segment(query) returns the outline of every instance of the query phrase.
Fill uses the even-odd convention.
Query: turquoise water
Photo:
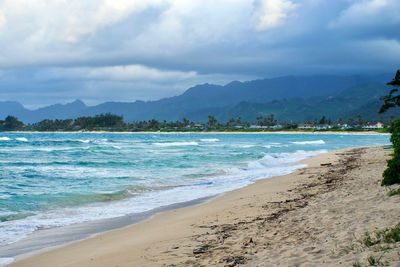
[[[302,166],[295,163],[300,160],[324,152],[349,147],[389,144],[389,136],[375,135],[320,135],[298,134],[133,134],[107,133],[0,133],[0,244],[12,243],[40,228],[46,228],[60,226],[92,220],[116,217],[150,210],[162,206],[214,195],[245,186],[256,180],[289,173]]]

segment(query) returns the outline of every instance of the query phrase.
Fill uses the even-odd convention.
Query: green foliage
[[[44,120],[40,122],[33,125],[34,129],[38,131],[61,131],[72,130],[72,119],[63,120],[59,120],[57,119],[55,120]]]
[[[389,95],[383,97],[380,99],[384,100],[384,103],[381,108],[379,112],[380,113],[382,113],[386,111],[390,108],[397,106],[400,106],[400,96],[399,94],[395,95],[393,95],[399,91],[397,90],[399,89],[395,88],[390,91]],[[395,77],[391,82],[390,82],[386,84],[396,87],[400,86],[400,70],[397,70]]]
[[[363,265],[358,261],[353,262],[352,265],[354,267],[369,266],[389,266],[389,261],[383,259],[385,253],[394,248],[398,248],[398,242],[400,242],[400,222],[396,226],[377,231],[371,233],[367,232],[364,235],[361,239],[356,241],[357,243],[350,246],[346,247],[345,251],[347,255],[351,251],[364,251],[368,250],[374,252],[374,255],[369,255],[366,260],[367,261],[365,265]],[[380,255],[376,257],[377,253],[381,253]]]
[[[397,225],[391,228],[387,228],[383,230],[374,232],[373,234],[366,232],[364,236],[359,242],[366,247],[370,247],[379,244],[385,244],[396,243],[400,241],[400,223],[397,224]]]
[[[262,126],[273,126],[277,124],[277,119],[276,121],[275,116],[272,112],[268,117],[260,116],[259,115],[256,119],[257,121],[257,125]]]
[[[288,131],[299,132],[307,131],[311,132],[318,131],[344,132],[349,130],[366,131],[362,128],[346,129],[342,129],[338,126],[333,125],[331,129],[298,129],[298,124],[292,122],[280,124],[272,113],[268,117],[261,116],[257,117],[258,125],[263,127],[254,128],[250,128],[251,123],[246,121],[242,121],[241,117],[231,118],[225,123],[219,123],[215,117],[211,115],[208,116],[208,123],[204,124],[196,123],[185,118],[181,120],[167,122],[166,120],[161,122],[154,119],[146,121],[136,121],[129,123],[124,122],[122,116],[107,113],[98,115],[94,117],[81,117],[74,119],[57,119],[53,120],[47,119],[41,121],[33,124],[25,125],[15,117],[9,116],[4,120],[0,120],[0,131],[18,130],[31,131],[87,131],[115,131],[122,132],[126,131],[139,132],[149,131],[150,132],[158,131],[165,132],[208,132],[212,131],[223,132],[267,132]],[[324,116],[322,120],[329,124],[332,122]]]
[[[381,133],[390,133],[390,129],[386,127],[382,129],[378,129],[374,131],[376,132]]]
[[[0,130],[7,131],[11,131],[20,130],[24,127],[24,123],[20,121],[15,117],[11,116],[7,116],[5,120],[4,121],[0,121]]]
[[[315,117],[317,117],[316,125],[320,121],[321,115],[325,115],[326,120],[330,119],[335,121],[342,117],[342,123],[346,122],[349,117],[354,117],[350,124],[357,124],[357,115],[360,115],[364,121],[388,121],[391,115],[398,117],[400,113],[400,109],[393,109],[384,114],[377,113],[382,105],[382,101],[378,98],[388,93],[387,86],[379,83],[365,83],[340,91],[335,92],[324,96],[318,96],[307,98],[292,98],[282,99],[266,102],[241,102],[234,106],[230,106],[213,111],[213,115],[220,121],[226,121],[233,117],[240,115],[244,121],[260,122],[260,120],[256,121],[256,118],[267,117],[272,113],[277,120],[281,122],[287,122],[291,121],[301,123],[306,121],[313,122]],[[208,109],[200,113],[202,117],[207,118],[205,112],[210,113]]]
[[[393,145],[394,149],[394,151],[392,159],[388,160],[388,168],[384,171],[383,176],[382,185],[390,185],[400,183],[400,119],[398,119],[393,122],[391,139],[390,139]]]
[[[390,185],[400,183],[400,119],[393,121],[391,129],[392,134],[391,137],[391,141],[393,145],[394,149],[393,158],[388,161],[388,168],[384,171],[383,176],[382,185]],[[393,94],[398,91],[398,89],[394,89],[390,91],[388,96],[383,97],[384,103],[381,108],[379,112],[382,113],[392,107],[400,106],[400,95],[394,96]],[[397,70],[395,77],[392,81],[387,84],[397,87],[400,86],[400,70]]]
[[[377,261],[375,257],[373,256],[369,256],[367,259],[369,264],[371,265],[369,266],[373,266],[376,265]]]
[[[370,234],[371,233],[366,232],[364,235],[364,236],[361,240],[361,242],[364,246],[369,247],[373,246],[379,243],[380,240],[377,239],[372,237]]]
[[[323,125],[326,124],[327,124],[327,120],[325,116],[322,116],[322,117],[319,122],[319,124]]]
[[[216,128],[218,125],[218,123],[215,117],[211,115],[209,115],[208,118],[208,122],[207,124],[209,128]]]
[[[385,261],[384,263],[382,260],[382,258],[384,254],[383,254],[378,257],[372,256],[372,255],[367,257],[367,264],[363,266],[366,266],[364,267],[371,266],[389,266],[389,262]],[[361,265],[359,261],[355,261],[357,262],[353,262],[352,266],[355,267],[361,267],[364,265]]]
[[[400,223],[393,228],[388,228],[381,232],[377,232],[377,236],[383,240],[383,242],[388,243],[395,243],[400,241]]]
[[[388,196],[400,195],[400,188],[396,189],[392,189],[388,192]]]
[[[120,127],[124,125],[123,118],[122,116],[119,116],[108,113],[105,114],[97,115],[94,117],[80,117],[74,120],[74,127],[84,129],[106,128]]]

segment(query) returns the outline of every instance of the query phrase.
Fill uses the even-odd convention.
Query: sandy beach
[[[400,265],[399,249],[396,243],[384,250],[376,245],[365,248],[361,241],[367,232],[372,232],[394,226],[400,222],[400,195],[388,196],[388,189],[380,186],[382,175],[390,151],[377,147],[347,149],[327,153],[302,161],[309,166],[288,175],[262,180],[244,188],[229,192],[206,203],[181,209],[161,213],[146,221],[127,227],[99,234],[90,238],[28,257],[21,258],[8,266],[233,266],[237,265],[250,266],[349,266],[359,262],[363,266],[368,265],[368,257],[373,257],[383,263],[390,263],[390,267]]]

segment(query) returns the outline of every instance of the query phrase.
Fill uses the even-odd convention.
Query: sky
[[[0,0],[0,101],[18,101],[30,109],[56,103],[64,103],[79,99],[90,105],[108,101],[154,100],[180,94],[190,87],[202,83],[225,84],[234,80],[241,81],[290,75],[337,74],[341,75],[391,73],[400,67],[400,0],[84,0]]]

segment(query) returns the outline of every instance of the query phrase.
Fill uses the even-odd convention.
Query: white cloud
[[[239,80],[246,80],[260,78],[256,76],[237,75],[209,74],[199,74],[194,71],[183,71],[163,70],[140,65],[128,65],[124,66],[94,67],[61,67],[41,68],[37,70],[32,79],[37,82],[60,81],[67,80],[74,81],[86,81],[84,80],[102,81],[135,82],[139,82],[139,81],[157,84],[163,84],[183,83],[188,86],[194,85],[200,83],[210,82],[220,84],[228,83],[234,79]]]
[[[385,24],[400,23],[399,9],[400,11],[400,1],[396,0],[358,0],[360,1],[355,1],[340,13],[338,17],[328,25],[332,28],[345,27],[363,26],[380,24]]]
[[[6,23],[6,19],[1,9],[0,10],[0,30],[3,28]]]
[[[110,67],[94,68],[88,71],[88,79],[106,79],[123,81],[125,80],[129,81],[136,80],[150,80],[156,82],[176,81],[176,82],[193,78],[198,74],[192,71],[188,72],[174,71],[165,71],[153,68],[149,68],[144,66],[138,65],[129,65],[127,66],[118,66]]]
[[[170,4],[158,18],[147,26],[145,31],[143,31],[128,42],[128,46],[137,48],[142,55],[150,53],[157,56],[173,56],[200,49],[205,52],[207,46],[216,44],[219,45],[228,43],[235,44],[243,40],[242,33],[249,29],[251,18],[252,5],[250,1],[245,0],[169,0]]]
[[[152,7],[162,4],[165,1],[161,0],[148,0],[144,1],[138,0],[104,0],[99,3],[90,6],[92,8],[85,8],[85,1],[72,1],[75,6],[73,9],[79,11],[74,14],[69,13],[66,18],[63,31],[61,36],[65,41],[76,42],[83,36],[94,33],[98,30],[116,23],[127,17],[129,15],[136,12],[140,12]],[[93,2],[99,2],[98,0]]]
[[[0,8],[6,15],[12,19],[16,28],[20,31],[24,31],[26,39],[37,38],[43,41],[63,41],[75,43],[81,40],[84,36],[93,34],[98,30],[118,22],[134,12],[140,12],[154,6],[157,6],[167,1],[165,0],[87,0],[83,1],[77,0],[32,0],[28,1],[16,0],[4,0],[0,2]]]
[[[247,79],[293,74],[315,74],[321,72],[334,72],[347,66],[348,71],[359,72],[360,67],[372,67],[385,73],[395,60],[399,63],[399,51],[398,38],[400,1],[394,0],[144,0],[0,0],[0,71],[5,69],[0,86],[4,92],[17,90],[22,98],[30,96],[40,102],[44,98],[45,92],[60,93],[60,97],[94,92],[93,101],[97,98],[117,100],[124,93],[131,98],[154,99],[174,93],[196,84],[206,82],[222,84],[237,79]],[[100,95],[96,90],[105,90]]]
[[[96,60],[102,60],[128,57],[137,58],[149,57],[153,58],[161,56],[174,57],[183,53],[200,49],[204,50],[204,46],[216,44],[236,44],[244,40],[240,34],[250,27],[252,5],[251,1],[245,0],[95,0],[31,0],[27,1],[17,0],[0,0],[0,10],[4,10],[9,23],[13,27],[1,32],[0,46],[3,42],[5,49],[0,52],[0,67],[5,67],[27,65],[60,64]],[[119,36],[113,36],[114,27]],[[123,32],[120,28],[121,23],[125,27]],[[129,62],[135,64],[141,62]]]
[[[255,25],[256,29],[260,31],[269,30],[283,25],[287,19],[291,16],[292,12],[296,9],[298,5],[288,0],[259,0],[256,5],[256,9],[254,13],[254,18],[256,23]]]
[[[169,82],[173,81],[178,82],[184,80],[192,79],[196,77],[197,73],[193,71],[185,72],[177,71],[161,70],[140,65],[129,65],[125,66],[94,67],[55,68],[45,69],[36,73],[35,80],[39,81],[64,80],[97,80],[120,81],[120,82],[145,80],[152,81],[156,83]]]
[[[367,64],[371,61],[373,61],[377,64],[387,64],[390,68],[395,69],[399,68],[400,50],[400,41],[393,40],[377,39],[378,40],[360,41],[353,43],[354,48],[359,50],[363,61]],[[387,53],[382,53],[383,50]]]

